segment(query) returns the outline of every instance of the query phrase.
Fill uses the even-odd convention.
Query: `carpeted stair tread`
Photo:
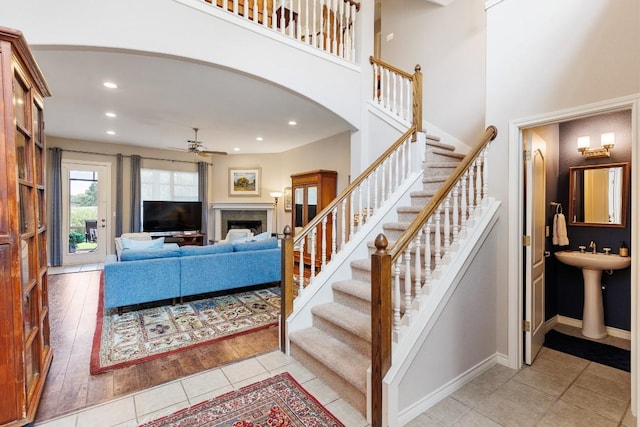
[[[450,162],[458,162],[463,159],[464,159],[465,155],[463,154],[453,152],[444,150],[436,149],[430,151],[431,154],[439,156],[438,158],[445,157],[443,158],[451,159],[446,161]]]
[[[361,338],[370,343],[371,341],[371,320],[370,316],[341,304],[333,302],[317,305],[312,308],[313,315],[320,317]]]
[[[397,213],[419,213],[423,208],[423,206],[417,206],[413,205],[415,206],[401,206],[396,208]]]
[[[423,177],[422,180],[423,184],[430,183],[441,183],[445,182],[448,178],[448,176],[446,175],[435,175],[431,176]]]
[[[327,367],[357,389],[366,394],[366,374],[371,360],[339,340],[314,327],[303,329],[303,330],[292,332],[290,336],[291,341],[301,349],[321,364]]]
[[[371,288],[370,284],[362,281],[351,279],[335,281],[332,285],[332,290],[341,292],[370,303],[371,299]]]
[[[403,231],[407,229],[411,224],[410,222],[389,222],[383,224],[383,230],[398,230]]]
[[[435,193],[435,191],[417,190],[415,191],[411,191],[410,193],[410,197],[432,197]]]

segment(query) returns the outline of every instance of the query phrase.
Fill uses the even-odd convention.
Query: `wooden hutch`
[[[43,110],[43,98],[51,94],[21,32],[0,26],[0,206],[0,315],[0,426],[20,426],[31,423],[34,419],[52,358],[49,330],[49,313],[47,287],[47,221],[45,205],[45,156]]]
[[[328,170],[315,170],[291,175],[292,183],[292,222],[295,235],[300,230],[329,204],[336,197],[337,187],[337,172]],[[317,228],[315,266],[320,267],[322,260],[322,229],[320,224]],[[333,226],[330,217],[326,231],[326,256],[329,260],[331,252],[331,235]],[[311,251],[309,247],[310,239],[306,240],[304,254],[304,265],[311,266]],[[298,252],[295,252],[295,261],[299,262]]]

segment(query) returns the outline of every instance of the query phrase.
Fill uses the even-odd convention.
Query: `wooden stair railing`
[[[360,3],[351,0],[217,0],[204,0],[205,2],[216,6],[233,14],[325,51],[350,61],[355,61],[355,26],[357,15],[360,9]]]
[[[416,126],[417,131],[422,131],[422,118],[423,104],[422,100],[423,82],[423,78],[420,65],[416,65],[413,74],[401,70],[377,58],[370,57],[369,60],[372,66],[374,79],[373,84],[372,97],[372,101],[392,115],[405,122],[412,123]]]
[[[423,305],[422,296],[425,288],[429,290],[433,279],[438,276],[451,256],[451,248],[460,238],[465,238],[476,216],[486,203],[488,194],[488,167],[487,162],[488,144],[498,135],[495,126],[488,126],[481,140],[467,155],[450,176],[424,207],[413,222],[387,251],[387,238],[381,233],[375,240],[376,252],[371,255],[371,267],[372,305],[371,309],[372,345],[371,389],[372,427],[381,427],[383,422],[383,378],[391,367],[392,353],[392,341],[399,342],[402,337],[402,328],[409,326],[411,319]],[[431,268],[431,241],[433,237],[434,242],[435,267]],[[401,294],[401,278],[404,278],[404,294]],[[424,244],[424,255],[419,251]],[[412,278],[411,271],[412,266],[415,271]]]

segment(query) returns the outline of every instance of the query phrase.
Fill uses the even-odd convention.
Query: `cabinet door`
[[[294,190],[294,219],[293,223],[295,228],[303,227],[306,222],[304,220],[304,199],[305,201],[304,192],[304,187],[296,187]]]

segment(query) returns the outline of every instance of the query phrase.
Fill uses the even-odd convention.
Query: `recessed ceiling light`
[[[263,137],[256,137],[256,141],[263,141]]]
[[[293,120],[291,120],[287,123],[291,126],[293,126],[297,125],[297,122]]]
[[[115,118],[117,116],[116,113],[112,112],[106,112],[105,115],[106,116],[110,118]]]
[[[109,135],[115,135],[116,133],[116,132],[112,130],[109,130],[105,132]]]
[[[239,147],[235,147],[234,149],[233,147],[233,151],[237,151],[235,152],[240,151],[240,148]]]
[[[116,83],[108,81],[106,81],[102,84],[107,88],[112,89],[117,89],[118,87],[118,85]]]

